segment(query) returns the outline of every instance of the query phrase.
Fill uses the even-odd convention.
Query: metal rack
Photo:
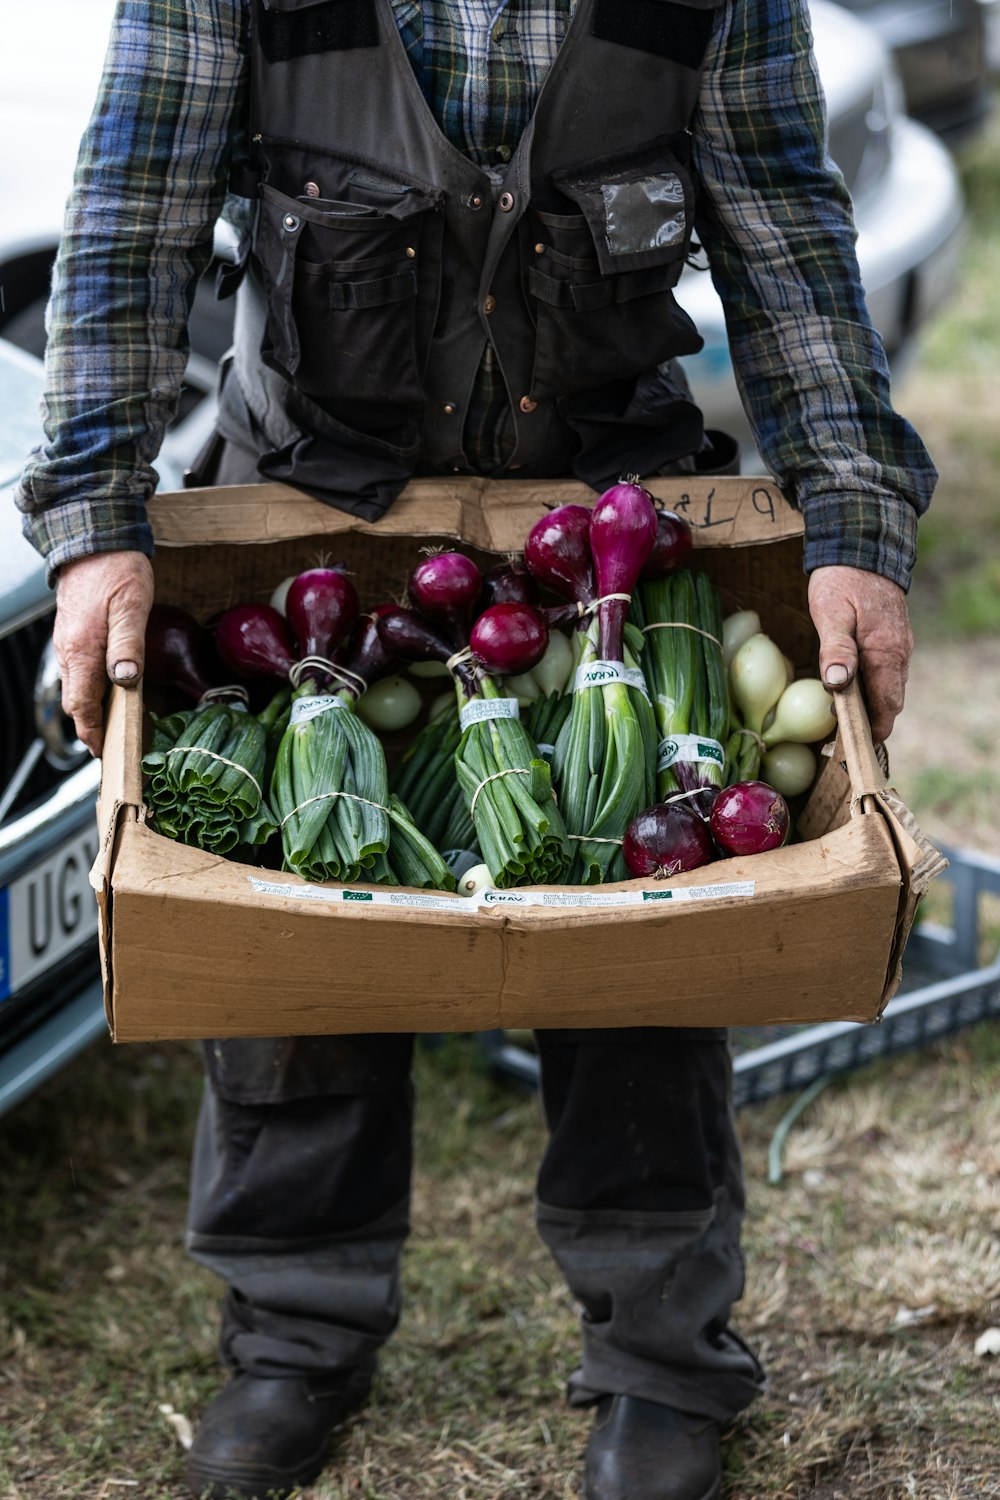
[[[980,956],[984,935],[984,897],[1000,897],[1000,860],[973,851],[944,849],[950,865],[938,880],[951,888],[952,925],[917,923],[907,943],[902,984],[878,1025],[838,1022],[815,1025],[735,1029],[732,1034],[735,1104],[739,1107],[808,1086],[818,1079],[853,1071],[866,1063],[918,1048],[985,1019],[1000,1016],[1000,952],[983,967]],[[538,1059],[532,1051],[509,1040],[502,1031],[480,1033],[481,1042],[490,1064],[498,1071],[532,1087],[538,1084]]]

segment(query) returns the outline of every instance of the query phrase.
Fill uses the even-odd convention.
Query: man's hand
[[[875,573],[844,566],[828,566],[815,569],[809,577],[808,598],[810,612],[820,640],[820,674],[828,689],[837,690],[854,678],[860,665],[874,742],[886,740],[902,707],[913,641],[903,589]]]
[[[125,686],[136,683],[143,668],[146,623],[153,599],[153,578],[150,560],[141,552],[125,551],[93,555],[64,564],[59,571],[56,592],[56,615],[53,638],[62,681],[62,709],[74,720],[77,735],[97,757],[103,746],[103,700],[108,678]]]

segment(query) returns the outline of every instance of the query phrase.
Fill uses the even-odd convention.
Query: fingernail
[[[138,668],[136,663],[129,661],[120,661],[114,665],[114,677],[116,681],[121,682],[132,681],[138,676]]]
[[[827,668],[825,679],[827,685],[833,687],[840,686],[847,682],[849,674],[847,669],[844,665],[838,664],[834,664]]]

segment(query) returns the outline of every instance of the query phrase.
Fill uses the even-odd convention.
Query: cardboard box
[[[944,862],[921,835],[880,769],[857,690],[839,698],[839,735],[799,825],[807,840],[767,854],[719,862],[667,882],[635,881],[585,890],[531,888],[476,907],[462,898],[375,888],[333,889],[221,859],[167,840],[147,825],[140,774],[144,718],[141,692],[115,688],[110,700],[99,810],[102,850],[94,867],[109,1027],[117,1041],[372,1031],[467,1031],[498,1027],[758,1024],[876,1019],[899,981],[901,955],[917,900]],[[206,619],[241,599],[267,598],[277,581],[325,556],[341,558],[352,569],[365,605],[399,593],[422,545],[460,541],[484,562],[520,548],[531,525],[546,507],[595,498],[577,483],[415,480],[378,525],[362,523],[279,485],[209,490],[157,497],[154,506],[157,595]],[[699,560],[718,584],[726,609],[750,606],[797,665],[815,670],[815,637],[806,610],[800,518],[767,480],[660,481],[652,488],[694,526]]]

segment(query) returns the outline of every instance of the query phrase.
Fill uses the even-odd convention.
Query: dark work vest
[[[503,474],[578,476],[599,489],[626,471],[645,475],[697,451],[702,441],[701,417],[669,368],[674,357],[699,350],[702,341],[672,293],[690,250],[694,208],[688,128],[697,100],[704,54],[721,0],[579,0],[568,33],[542,86],[533,115],[499,184],[451,145],[431,113],[399,34],[390,0],[254,0],[252,154],[257,174],[257,218],[237,315],[233,374],[223,390],[221,429],[256,450],[261,476],[285,480],[371,520],[381,515],[412,473],[470,472],[462,430],[487,343],[510,403],[513,442]]]

